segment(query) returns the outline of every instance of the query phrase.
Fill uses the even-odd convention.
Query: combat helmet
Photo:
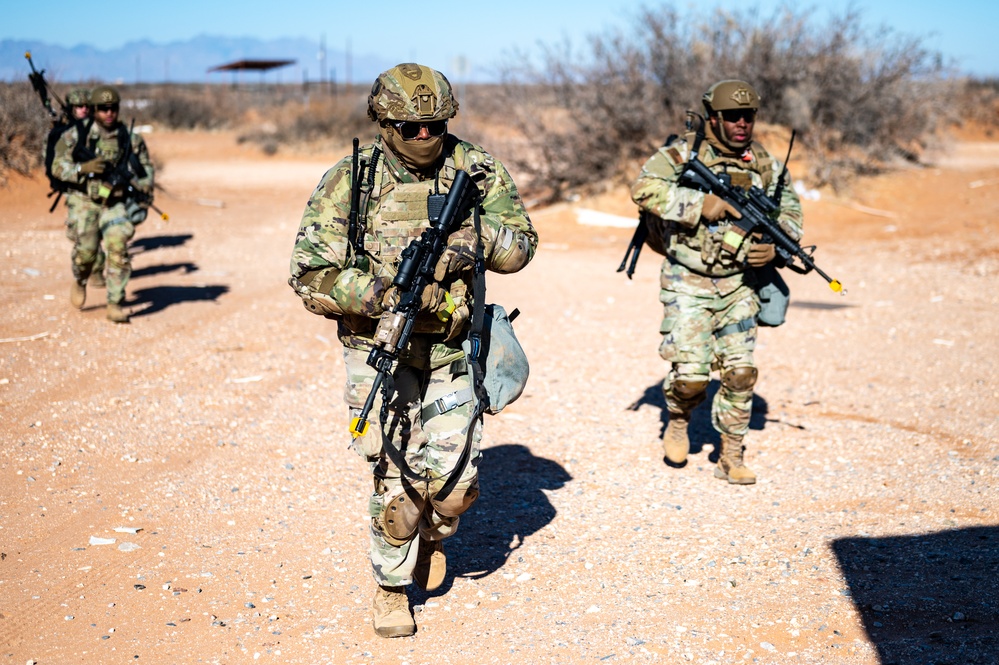
[[[90,104],[90,92],[84,88],[78,88],[70,91],[66,96],[66,103],[71,106],[86,106]]]
[[[751,139],[736,141],[728,136],[721,115],[723,111],[738,110],[750,110],[754,112],[758,111],[760,104],[760,97],[753,87],[749,83],[739,80],[722,80],[711,86],[702,97],[702,101],[707,117],[717,116],[717,126],[713,125],[722,142],[737,150],[743,150],[750,145]]]
[[[760,105],[760,97],[753,87],[747,82],[739,80],[724,80],[716,83],[707,90],[702,97],[702,102],[708,116],[718,111],[738,109],[747,109],[758,110]]]
[[[90,103],[95,106],[106,104],[118,104],[121,100],[120,95],[116,88],[106,85],[102,85],[92,89],[90,96]]]
[[[450,119],[455,116],[458,109],[458,102],[454,97],[451,85],[443,74],[426,66],[413,63],[402,63],[380,74],[374,82],[368,100],[368,117],[373,121],[383,122],[387,120],[425,122]]]

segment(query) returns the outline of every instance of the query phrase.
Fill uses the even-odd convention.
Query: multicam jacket
[[[678,185],[678,180],[689,157],[694,135],[689,134],[659,149],[645,164],[631,191],[633,200],[644,210],[665,220],[667,257],[670,264],[682,266],[695,275],[710,278],[720,282],[731,281],[732,290],[743,282],[742,275],[746,270],[745,259],[750,243],[745,241],[734,254],[723,248],[722,238],[731,227],[731,220],[724,218],[712,224],[701,217],[705,193]],[[701,144],[699,159],[714,172],[728,172],[733,184],[746,189],[755,185],[770,195],[774,195],[782,165],[755,141],[738,156],[725,155],[706,139]],[[790,175],[786,174],[778,218],[779,225],[795,240],[801,239],[803,218],[800,201],[790,182]],[[729,291],[719,284],[719,291]]]
[[[420,180],[406,169],[391,152],[386,152],[380,136],[360,150],[362,161],[370,159],[376,148],[379,156],[370,187],[361,198],[360,221],[365,256],[356,254],[348,238],[351,195],[351,158],[343,159],[325,174],[309,199],[298,231],[290,265],[290,283],[310,311],[338,320],[339,339],[347,348],[367,348],[383,308],[378,292],[385,279],[396,276],[402,251],[428,227],[427,195],[431,193],[447,194],[457,170],[467,171],[478,190],[481,225],[487,265],[490,251],[501,227],[518,231],[528,237],[531,257],[537,245],[537,236],[516,187],[505,167],[481,148],[447,134],[444,152],[447,156],[435,179]],[[471,270],[446,279],[445,286],[457,306],[452,317],[467,321],[471,305]],[[443,335],[450,325],[431,314],[420,313],[413,332]],[[473,227],[471,214],[461,222],[461,227]]]
[[[94,122],[76,124],[63,133],[56,144],[52,167],[53,176],[69,185],[71,190],[81,191],[92,200],[98,202],[126,198],[127,193],[122,185],[112,191],[104,186],[101,177],[93,177],[77,172],[78,163],[74,156],[74,152],[80,143],[80,134],[85,131],[86,136],[82,145],[97,156],[105,158],[108,163],[108,171],[114,168],[124,156],[122,145],[128,130],[120,121],[108,130]],[[132,184],[136,189],[148,195],[153,191],[154,168],[145,143],[141,136],[132,132],[129,137],[132,152],[145,172],[144,177],[134,177]]]

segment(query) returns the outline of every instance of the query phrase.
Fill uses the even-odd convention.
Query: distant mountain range
[[[35,41],[5,39],[0,42],[0,80],[10,82],[26,79],[30,69],[24,55],[29,50],[36,68],[45,70],[47,79],[55,86],[96,81],[124,84],[169,82],[176,83],[208,82],[227,83],[234,81],[281,83],[299,83],[305,80],[368,83],[384,70],[397,64],[369,54],[350,54],[350,59],[343,50],[326,49],[325,58],[320,58],[320,43],[302,39],[280,39],[267,41],[251,38],[216,37],[204,35],[185,41],[158,45],[147,40],[128,43],[118,49],[102,51],[86,44],[68,48]],[[292,64],[263,73],[254,71],[208,73],[209,69],[243,59],[266,60],[295,60]]]

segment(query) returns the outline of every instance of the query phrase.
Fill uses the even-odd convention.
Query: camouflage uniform
[[[108,305],[120,305],[124,299],[126,286],[131,272],[130,258],[127,247],[135,232],[135,225],[144,220],[148,203],[138,203],[122,186],[110,191],[100,176],[89,176],[79,172],[79,164],[74,158],[73,153],[85,131],[84,143],[92,148],[97,155],[106,159],[109,171],[124,157],[118,136],[122,124],[118,122],[114,127],[107,129],[96,122],[73,126],[64,133],[58,142],[52,168],[53,175],[70,187],[67,197],[68,219],[67,237],[73,242],[72,259],[73,275],[78,284],[83,285],[94,271],[101,270],[98,263],[102,239],[107,257],[106,281]],[[135,188],[147,194],[153,190],[154,168],[142,137],[134,133],[129,136],[134,154],[146,172],[145,177],[133,180]]]
[[[532,258],[538,239],[518,192],[506,168],[481,148],[445,133],[441,155],[429,172],[414,174],[381,137],[359,149],[363,162],[380,153],[370,187],[361,200],[364,248],[371,256],[356,255],[347,238],[351,196],[351,158],[342,160],[324,175],[307,204],[293,251],[290,282],[309,310],[336,320],[347,372],[345,399],[352,419],[359,414],[377,373],[366,362],[377,322],[385,307],[382,296],[399,268],[401,252],[429,226],[427,196],[431,189],[444,195],[450,188],[457,170],[467,171],[478,191],[486,266],[493,269],[504,239],[515,235],[525,251],[524,264]],[[421,543],[438,542],[456,531],[459,516],[476,499],[481,419],[472,422],[473,403],[467,400],[442,413],[433,405],[439,397],[472,394],[461,342],[467,337],[472,301],[472,270],[450,272],[440,284],[454,302],[455,310],[446,321],[431,312],[420,312],[413,334],[390,377],[394,387],[384,435],[402,453],[413,472],[435,478],[427,485],[405,478],[383,451],[380,423],[381,395],[375,401],[368,433],[352,440],[353,449],[370,463],[375,489],[370,499],[370,556],[375,579],[381,587],[404,587],[412,582]],[[406,495],[422,509],[414,533],[395,533],[388,523],[389,504]],[[468,427],[473,427],[471,458],[453,492],[441,503],[435,500],[466,443]],[[474,227],[469,214],[458,233]]]
[[[62,127],[66,128],[74,124],[87,127],[94,122],[88,109],[87,115],[80,117],[76,115],[78,107],[90,109],[90,90],[80,88],[70,91],[66,97],[66,102],[71,108],[70,115]],[[98,243],[97,251],[89,281],[91,285],[101,288],[105,286],[103,273],[106,261],[106,256],[102,244]],[[76,225],[72,216],[68,214],[66,221],[66,237],[75,245],[77,241]],[[67,196],[66,205],[69,209],[69,201]]]
[[[725,216],[711,224],[701,216],[706,194],[677,184],[690,153],[694,135],[689,134],[659,149],[645,164],[632,189],[632,198],[642,209],[665,219],[667,256],[662,265],[660,300],[664,306],[660,354],[671,366],[663,388],[671,418],[689,418],[690,411],[703,401],[712,369],[719,371],[723,379],[712,405],[712,424],[724,436],[740,442],[749,427],[753,390],[757,372],[753,356],[757,330],[755,317],[759,310],[759,300],[753,288],[752,271],[746,267],[746,258],[751,242],[742,242],[732,252],[731,235],[731,217]],[[754,185],[773,195],[782,166],[756,141],[739,152],[724,145],[707,126],[707,136],[699,151],[699,159],[715,172],[728,172],[734,184],[747,189]],[[801,204],[787,177],[783,192],[778,220],[782,228],[796,241],[802,234]]]

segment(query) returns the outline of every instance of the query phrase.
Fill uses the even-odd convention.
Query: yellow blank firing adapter
[[[354,438],[366,435],[370,425],[369,421],[365,420],[363,421],[358,417],[351,420],[350,432]]]

